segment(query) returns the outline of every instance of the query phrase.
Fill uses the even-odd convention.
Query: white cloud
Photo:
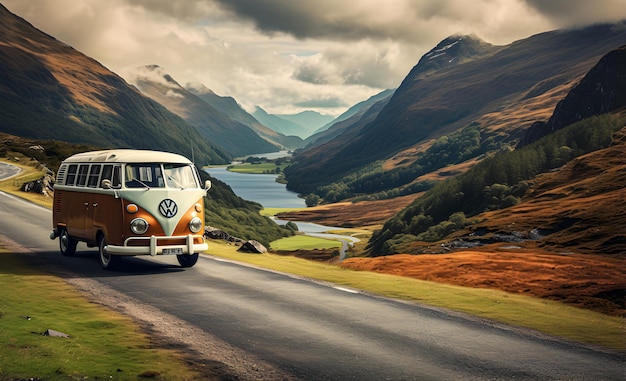
[[[550,29],[626,18],[626,0],[550,0],[479,0],[469,3],[465,0],[396,0],[384,2],[377,0],[326,0],[304,1],[282,0],[97,0],[3,0],[5,6],[43,31],[71,45],[127,79],[138,66],[153,64],[161,66],[179,83],[199,82],[218,94],[231,96],[248,108],[258,105],[273,113],[297,112],[308,106],[315,106],[317,111],[335,114],[385,88],[397,86],[423,54],[449,35],[473,33],[491,43],[504,44]]]

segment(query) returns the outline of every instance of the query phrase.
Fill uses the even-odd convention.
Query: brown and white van
[[[197,262],[199,252],[207,251],[208,246],[204,239],[204,197],[211,184],[207,181],[201,188],[200,178],[195,166],[185,156],[157,151],[121,149],[89,152],[73,155],[62,162],[58,171],[54,191],[52,240],[58,237],[62,255],[73,256],[78,242],[84,242],[90,247],[98,247],[101,266],[106,269],[114,267],[119,261],[121,256],[150,255],[176,255],[180,266],[191,267]]]

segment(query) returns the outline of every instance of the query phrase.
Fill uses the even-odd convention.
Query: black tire
[[[194,253],[196,254],[188,255],[177,255],[177,259],[180,265],[185,268],[191,267],[195,265],[198,259],[199,255],[198,253]]]
[[[102,268],[109,270],[113,269],[117,267],[119,263],[121,258],[119,256],[107,253],[105,249],[106,245],[107,245],[105,236],[101,235],[98,240],[99,258],[100,264]]]
[[[76,251],[77,244],[78,242],[73,238],[69,234],[65,228],[62,228],[59,237],[59,245],[62,256],[74,256]]]

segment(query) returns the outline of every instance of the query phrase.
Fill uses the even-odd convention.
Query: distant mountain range
[[[295,114],[269,114],[258,105],[252,114],[257,120],[276,131],[289,136],[297,136],[303,139],[307,138],[317,131],[321,129],[327,128],[336,121],[332,116],[324,115],[314,111],[305,111]]]
[[[281,149],[294,149],[303,146],[302,140],[292,137],[287,137],[264,126],[253,117],[242,109],[232,97],[222,97],[217,95],[209,89],[199,84],[192,84],[185,88],[180,85],[158,65],[152,65],[137,68],[131,81],[144,94],[163,105],[169,110],[182,118],[198,132],[207,139],[226,149],[230,154],[236,157],[259,153],[275,152]]]

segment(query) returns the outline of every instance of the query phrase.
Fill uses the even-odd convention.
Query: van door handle
[[[98,205],[98,203],[96,203],[92,204],[93,207],[97,207]]]
[[[90,206],[89,205],[89,203],[85,202],[84,205],[86,207]]]

